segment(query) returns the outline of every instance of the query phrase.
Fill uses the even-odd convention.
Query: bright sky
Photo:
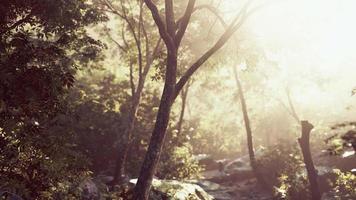
[[[269,4],[253,16],[246,24],[252,38],[257,41],[258,45],[263,48],[270,58],[277,62],[282,72],[270,81],[271,87],[279,85],[282,83],[290,85],[292,89],[292,95],[300,112],[303,117],[309,117],[308,112],[315,113],[311,108],[322,110],[324,111],[330,108],[330,115],[343,112],[347,115],[346,107],[352,104],[356,106],[356,97],[351,97],[351,89],[356,86],[356,28],[355,24],[356,18],[356,0],[256,0],[256,2],[270,2]],[[236,8],[241,5],[241,1],[231,0],[224,0],[221,6],[223,10],[227,11],[230,16]],[[322,81],[326,82],[322,88],[316,84]],[[354,114],[356,107],[352,111]]]

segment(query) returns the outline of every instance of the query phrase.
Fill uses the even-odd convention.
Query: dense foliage
[[[55,193],[71,193],[69,184],[75,185],[88,174],[85,157],[73,148],[73,135],[69,132],[54,131],[58,125],[58,121],[65,115],[68,110],[67,104],[64,100],[69,88],[73,86],[75,73],[80,69],[88,67],[90,63],[98,59],[100,51],[104,46],[98,41],[90,37],[84,28],[107,18],[99,12],[86,1],[2,1],[0,7],[1,12],[0,27],[0,77],[0,124],[1,138],[0,175],[1,189],[18,194],[27,199],[40,198],[54,198]]]
[[[133,187],[128,180],[137,178],[147,151],[161,101],[162,86],[166,75],[167,52],[150,12],[142,1],[111,0],[1,0],[0,5],[0,199],[92,199],[92,194],[85,188],[92,183],[99,192],[94,198],[123,199],[132,194]],[[316,127],[310,139],[312,155],[315,164],[330,169],[325,175],[319,175],[325,197],[332,199],[356,199],[356,180],[354,172],[350,172],[355,162],[356,134],[352,102],[346,109],[352,120],[330,127],[325,121],[346,121],[341,110],[337,116],[331,106],[319,109],[320,100],[302,109],[304,92],[307,87],[332,90],[325,77],[314,77],[320,72],[293,71],[293,76],[271,56],[252,40],[253,35],[242,30],[225,49],[217,53],[193,76],[172,106],[164,143],[154,178],[173,180],[178,184],[188,180],[201,179],[202,172],[217,173],[214,180],[234,179],[233,175],[226,173],[223,166],[240,158],[248,158],[248,150],[245,137],[245,120],[242,115],[239,94],[244,92],[253,137],[254,149],[263,149],[256,152],[257,165],[274,198],[291,200],[310,199],[310,186],[300,148],[295,141],[300,134],[299,116],[314,120]],[[206,5],[195,7],[186,35],[178,50],[176,78],[181,78],[188,67],[209,48],[226,27],[218,23],[220,12]],[[117,170],[116,159],[128,147],[124,183],[114,186],[110,182]],[[177,1],[174,5],[176,18],[183,16],[187,1]],[[236,67],[244,91],[238,90],[232,71]],[[159,14],[163,17],[165,7],[163,1],[153,1],[158,7]],[[199,163],[199,158],[205,158],[209,169],[204,169]],[[243,159],[244,170],[250,170],[248,159]],[[211,5],[219,7],[220,3],[212,1]],[[174,28],[180,27],[183,21],[178,21]],[[127,132],[134,123],[131,135]],[[137,106],[137,113],[133,111],[133,105]],[[356,93],[353,88],[352,97]]]

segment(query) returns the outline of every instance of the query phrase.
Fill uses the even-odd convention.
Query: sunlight
[[[341,1],[337,0],[314,0],[312,1],[304,0],[270,1],[261,0],[254,1],[254,5],[262,4],[266,5],[256,13],[255,13],[245,25],[251,35],[248,37],[253,40],[257,40],[258,45],[264,49],[269,56],[274,58],[284,72],[280,77],[273,77],[270,81],[276,88],[282,83],[286,84],[294,90],[293,95],[299,107],[312,107],[316,108],[320,106],[321,101],[325,102],[324,108],[334,104],[342,98],[346,102],[350,97],[350,85],[356,85],[356,81],[352,75],[356,73],[354,52],[356,52],[356,27],[352,25],[356,16],[354,9],[356,6],[356,1],[348,0]],[[235,14],[233,10],[237,10],[242,6],[240,1],[227,0],[222,3],[221,7],[228,18]],[[323,89],[318,83],[322,80],[329,80]]]
[[[356,33],[356,27],[351,25],[356,17],[354,10],[356,6],[356,2],[351,0],[340,1],[336,0],[316,0],[312,1],[302,0],[288,0],[286,1],[278,1],[266,7],[256,14],[248,25],[253,31],[255,35],[266,42],[271,42],[290,49],[302,52],[295,52],[300,55],[300,59],[307,61],[319,62],[314,67],[321,69],[325,74],[332,75],[342,70],[351,70],[353,66],[343,62],[351,57],[356,49],[356,40],[354,36]]]
[[[40,7],[36,0],[21,1],[3,0],[0,4],[0,126],[0,199],[96,199],[105,198],[141,200],[160,199],[186,200],[191,199],[306,199],[349,199],[356,196],[355,152],[356,130],[355,112],[356,108],[356,29],[354,25],[356,0],[140,0],[75,0],[67,1],[47,0]]]

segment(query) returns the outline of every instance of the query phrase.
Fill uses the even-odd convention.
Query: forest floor
[[[198,184],[209,194],[215,198],[213,199],[220,200],[272,200],[272,195],[262,189],[258,186],[255,178],[245,179],[240,180],[225,178],[227,179],[220,179],[219,183],[213,183],[214,178],[224,176],[222,173],[217,170],[204,171],[202,180],[200,180]]]

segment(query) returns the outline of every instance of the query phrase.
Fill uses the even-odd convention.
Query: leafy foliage
[[[328,149],[331,155],[339,155],[346,151],[347,150],[354,149],[352,150],[356,151],[356,131],[355,127],[356,123],[354,122],[347,122],[343,123],[337,124],[331,127],[331,130],[336,131],[336,134],[326,139],[325,142],[330,145]]]
[[[338,200],[347,199],[355,199],[356,197],[356,176],[353,174],[349,172],[342,172],[339,170],[334,170],[334,172],[337,178],[336,179],[333,190],[331,193],[334,199]]]
[[[176,147],[174,146],[169,149],[162,158],[160,164],[158,176],[163,179],[173,179],[177,180],[192,179],[198,178],[199,174],[202,169],[194,158],[192,154],[192,147],[187,143],[183,145]]]
[[[270,185],[274,186],[274,191],[277,199],[309,199],[308,185],[308,181],[305,173],[303,173],[303,162],[299,151],[296,144],[290,144],[287,142],[282,142],[268,149],[267,149],[263,156],[258,160],[258,165],[260,165],[263,173],[264,178]]]
[[[0,189],[16,193],[27,199],[44,198],[55,198],[56,194],[66,193],[69,198],[70,193],[76,196],[77,192],[73,191],[78,183],[89,174],[86,167],[87,159],[80,153],[75,151],[72,132],[54,132],[59,120],[65,116],[68,106],[64,100],[65,96],[74,83],[76,72],[80,69],[88,66],[99,58],[100,51],[104,47],[102,43],[90,37],[84,27],[105,19],[105,16],[100,13],[86,1],[82,0],[74,1],[55,1],[51,0],[39,1],[5,1],[1,3],[0,9],[2,14],[0,20],[0,77],[0,134],[1,151],[0,162]]]

